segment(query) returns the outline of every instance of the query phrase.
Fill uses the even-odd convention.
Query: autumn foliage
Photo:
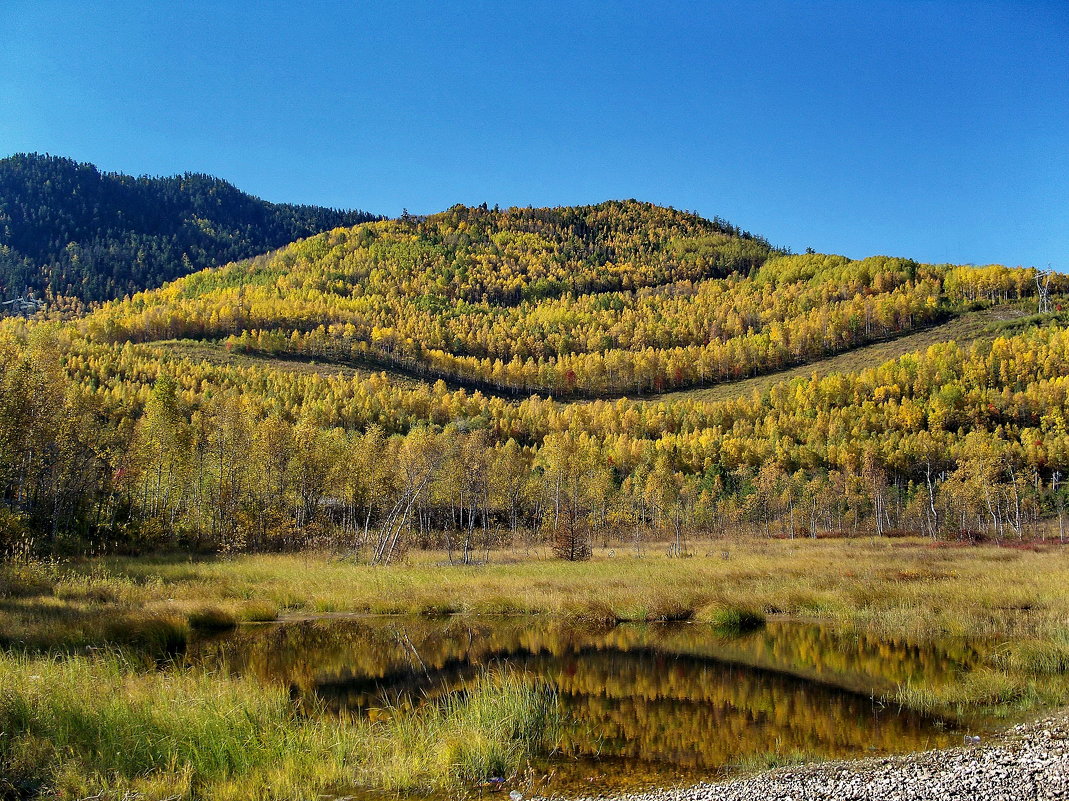
[[[964,345],[950,342],[857,372],[779,383],[766,393],[717,403],[628,399],[768,373],[916,329],[980,306],[1000,304],[1025,312],[1035,285],[1032,269],[917,264],[905,259],[786,254],[722,221],[629,201],[577,208],[493,210],[458,206],[437,216],[368,223],[315,236],[268,255],[191,275],[63,324],[7,320],[0,332],[0,491],[8,546],[31,531],[38,547],[274,550],[323,545],[351,549],[374,561],[392,561],[414,545],[440,545],[461,562],[483,559],[498,542],[547,542],[565,559],[585,558],[595,543],[626,543],[642,550],[655,538],[683,556],[689,532],[750,528],[774,537],[910,530],[937,537],[1025,538],[1061,525],[1069,452],[1066,423],[1069,332],[1059,314],[1021,318]],[[326,367],[300,370],[266,357],[253,367],[191,357],[157,342],[178,337],[200,339],[220,351],[326,362]]]

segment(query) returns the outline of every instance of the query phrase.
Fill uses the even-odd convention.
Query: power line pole
[[[1038,313],[1043,314],[1050,313],[1051,309],[1050,292],[1050,285],[1055,273],[1049,268],[1045,270],[1037,270],[1035,276],[1038,298]]]

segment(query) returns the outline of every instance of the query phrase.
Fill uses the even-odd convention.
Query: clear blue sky
[[[356,207],[391,215],[432,212],[454,204],[567,205],[630,197],[721,216],[799,252],[807,246],[857,257],[880,253],[936,261],[1069,266],[1069,1],[1001,2],[653,2],[581,1],[401,2],[206,2],[1,0],[0,22],[0,153],[46,151],[132,174],[212,173],[269,200]]]

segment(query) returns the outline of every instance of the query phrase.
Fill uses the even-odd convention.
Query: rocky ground
[[[616,797],[617,801],[953,801],[1069,801],[1069,709],[1058,715],[1014,728],[988,743],[972,744],[957,748],[890,757],[785,768],[749,778],[718,784],[701,784],[687,788],[655,791]]]

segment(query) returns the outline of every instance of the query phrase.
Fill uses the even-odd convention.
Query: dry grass
[[[449,566],[438,552],[413,552],[403,564],[379,568],[328,554],[250,555],[230,560],[150,557],[86,561],[55,569],[48,591],[27,597],[7,597],[0,606],[0,636],[12,641],[12,616],[22,611],[75,610],[87,617],[121,610],[177,615],[188,620],[218,614],[241,619],[328,613],[417,614],[547,614],[611,621],[710,619],[724,609],[851,623],[894,633],[1008,634],[1046,639],[1069,629],[1069,549],[1045,544],[1028,550],[987,545],[954,547],[915,538],[863,540],[719,540],[696,544],[694,558],[679,560],[650,549],[647,555],[598,550],[589,562],[570,563],[517,551],[498,552],[489,565]]]

